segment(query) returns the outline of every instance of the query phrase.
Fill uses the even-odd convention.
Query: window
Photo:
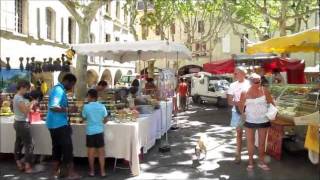
[[[128,20],[127,22],[128,18],[128,12],[125,8],[124,11],[124,22],[126,26],[128,24]]]
[[[203,33],[204,31],[204,21],[200,20],[202,21],[198,21],[198,33]]]
[[[70,44],[75,43],[76,31],[76,24],[74,20],[70,17],[68,19],[68,43]]]
[[[144,8],[144,2],[140,1],[139,1],[137,5],[137,9],[139,10],[143,10]]]
[[[65,19],[61,18],[61,35],[60,33],[61,37],[61,42],[64,42],[64,20]]]
[[[120,38],[119,37],[115,37],[115,41],[120,41]]]
[[[195,46],[196,51],[200,51],[200,43],[196,43]]]
[[[116,4],[116,18],[119,19],[120,19],[120,1],[117,1]]]
[[[160,26],[158,25],[156,25],[155,33],[158,37],[160,34]]]
[[[40,8],[37,8],[37,37],[40,38],[41,36],[40,20]]]
[[[95,43],[95,35],[92,33],[90,33],[90,43]]]
[[[47,39],[55,40],[55,15],[54,11],[50,8],[46,8],[46,17],[47,33]]]
[[[110,0],[108,0],[105,7],[106,7],[106,13],[110,15],[111,13],[111,4]]]
[[[243,53],[244,53],[246,49],[246,44],[247,46],[245,38],[246,36],[247,40],[249,36],[246,32],[246,34],[242,34],[242,36],[240,40],[240,52]]]
[[[175,34],[175,23],[172,23],[170,27],[171,33],[174,34]]]
[[[24,16],[24,14],[26,10],[25,6],[25,2],[22,0],[15,0],[15,31],[19,33],[24,33],[26,32],[24,28],[25,28],[26,23],[23,14]]]
[[[137,7],[138,11],[144,10],[144,2],[140,0],[139,2],[138,0]],[[153,10],[154,8],[154,4],[150,2],[147,2],[147,9],[149,10]]]
[[[110,34],[106,34],[105,37],[105,42],[110,42],[111,41],[111,37]]]

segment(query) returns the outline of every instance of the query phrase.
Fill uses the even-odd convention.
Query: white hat
[[[261,76],[255,73],[251,73],[253,74],[250,74],[249,79],[261,79]]]

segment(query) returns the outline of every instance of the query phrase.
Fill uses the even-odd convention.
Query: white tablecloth
[[[167,132],[171,127],[172,114],[173,108],[173,102],[171,101],[160,101],[161,117],[161,121],[158,121],[157,134],[157,138],[159,138]]]
[[[165,120],[162,119],[166,117],[165,107],[161,106],[161,110],[156,110],[153,114],[141,115],[136,122],[123,123],[109,122],[105,125],[105,143],[106,157],[123,158],[131,162],[131,170],[133,175],[139,175],[140,171],[139,164],[139,157],[140,149],[142,146],[145,154],[150,148],[154,146],[156,139],[160,138],[158,133],[165,134]],[[51,155],[52,153],[51,140],[49,132],[44,123],[39,124],[32,124],[32,134],[35,145],[34,154]],[[0,124],[0,153],[13,153],[15,137],[15,132],[13,126],[13,116],[9,117],[1,117]],[[74,150],[74,156],[79,157],[87,157],[86,145],[85,143],[86,139],[85,124],[80,125],[72,125],[73,133],[72,137]],[[170,123],[171,121],[171,112],[170,114]],[[162,121],[162,129],[160,127]]]

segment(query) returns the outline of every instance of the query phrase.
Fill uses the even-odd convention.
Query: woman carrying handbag
[[[266,171],[270,170],[264,159],[265,153],[265,142],[268,129],[271,125],[270,121],[267,116],[268,108],[269,104],[275,105],[272,97],[270,93],[266,88],[261,85],[261,77],[257,74],[254,73],[249,76],[251,86],[247,92],[241,94],[240,103],[240,107],[241,113],[245,120],[244,125],[246,133],[247,141],[247,145],[249,157],[249,163],[247,169],[248,171],[252,171],[254,167],[253,158],[254,150],[255,134],[255,130],[258,130],[259,143],[258,147],[259,157],[258,167]]]

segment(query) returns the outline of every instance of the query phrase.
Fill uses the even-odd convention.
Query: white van
[[[227,106],[227,91],[229,87],[231,79],[230,77],[226,76],[216,75],[212,75],[209,73],[204,72],[200,72],[191,77],[191,94],[193,102],[196,103],[200,104],[208,102],[209,103],[214,103],[218,105],[219,106]]]

